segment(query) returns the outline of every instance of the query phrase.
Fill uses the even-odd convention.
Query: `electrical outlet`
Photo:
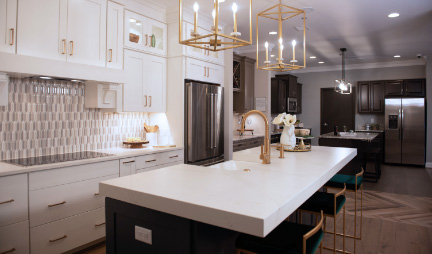
[[[135,226],[135,239],[142,242],[152,245],[152,231],[148,229],[137,226]]]

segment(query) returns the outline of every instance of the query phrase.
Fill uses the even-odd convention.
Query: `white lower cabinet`
[[[58,254],[70,250],[101,238],[105,236],[105,208],[101,208],[97,209],[50,223],[35,227],[30,229],[31,247],[31,254]]]
[[[81,213],[99,208],[104,206],[104,197],[99,195],[99,182],[119,177],[116,175],[110,175],[112,176],[107,176],[74,183],[36,190],[29,193],[30,221],[30,226],[33,227],[61,219]]]
[[[137,173],[136,172],[136,162],[134,157],[130,158],[122,159],[120,161],[120,177],[121,177],[129,175]]]
[[[28,220],[28,179],[27,174],[18,174],[20,175],[15,175],[3,177],[0,177],[0,227],[8,225],[19,222]]]
[[[182,164],[182,162],[180,161],[176,161],[178,162],[174,162],[166,164],[150,167],[139,169],[136,170],[136,173],[141,173],[149,171],[158,169],[172,166],[180,164]]]
[[[219,84],[223,83],[222,77],[223,79],[223,66],[218,65],[191,58],[186,58],[186,78],[189,79]]]
[[[29,250],[29,221],[24,221],[22,222],[2,227],[0,227],[0,253],[22,254],[26,254],[30,253]]]

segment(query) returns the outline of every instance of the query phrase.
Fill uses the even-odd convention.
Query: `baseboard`
[[[428,168],[432,168],[432,162],[426,162],[425,167]]]

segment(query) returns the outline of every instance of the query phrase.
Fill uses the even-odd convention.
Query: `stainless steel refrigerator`
[[[193,81],[186,81],[186,96],[187,98],[185,107],[185,142],[187,146],[185,149],[185,154],[186,163],[200,165],[211,165],[223,161],[224,155],[224,136],[223,121],[224,117],[223,110],[223,88],[218,85],[202,83]]]
[[[425,106],[425,98],[385,98],[385,162],[388,163],[404,164],[424,166],[425,164],[425,137],[426,133]]]

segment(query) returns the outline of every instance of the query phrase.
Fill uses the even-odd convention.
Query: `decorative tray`
[[[145,141],[137,141],[133,142],[123,141],[123,144],[126,145],[130,145],[130,148],[143,148],[142,144],[143,146],[143,144],[147,144],[150,142],[147,140],[143,140]]]
[[[285,146],[284,147],[284,151],[293,152],[306,152],[311,151],[312,147],[312,146],[308,144],[304,144],[302,145],[301,143],[297,143],[295,147],[293,149],[291,145]],[[278,150],[280,150],[280,147],[275,148]]]

